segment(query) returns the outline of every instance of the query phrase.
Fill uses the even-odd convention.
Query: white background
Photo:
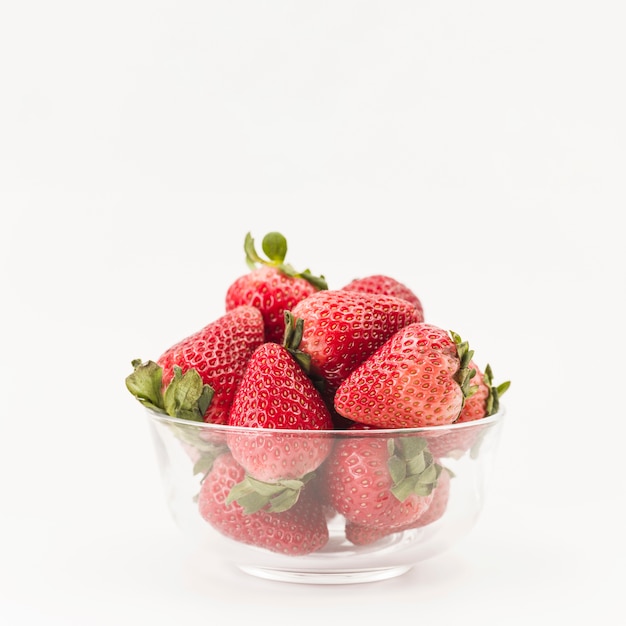
[[[552,624],[574,618],[605,624],[625,624],[624,461],[624,227],[626,152],[623,15],[620,1],[431,2],[110,0],[106,2],[6,0],[0,4],[1,415],[0,454],[0,623],[103,625],[286,621],[374,624],[402,619],[421,623]],[[332,287],[371,273],[387,273],[406,283],[421,297],[428,321],[459,332],[511,387],[504,400],[508,413],[488,502],[474,531],[452,550],[394,581],[341,587],[313,587],[265,582],[197,559],[185,551],[164,504],[146,423],[123,384],[133,358],[155,358],[168,346],[222,314],[226,287],[245,271],[242,243],[247,230],[260,240],[271,229],[287,235],[291,264],[324,274]]]

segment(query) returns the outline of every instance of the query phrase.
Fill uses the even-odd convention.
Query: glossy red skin
[[[184,373],[191,368],[195,368],[204,383],[210,385],[214,391],[212,400],[204,416],[204,422],[226,424],[232,400],[248,360],[256,348],[264,342],[264,328],[262,315],[255,307],[243,306],[232,310],[166,350],[157,361],[163,370],[163,387],[167,387],[173,376],[173,366],[179,366]]]
[[[404,284],[389,276],[383,275],[373,275],[355,279],[341,289],[372,294],[381,294],[393,296],[401,298],[413,304],[419,312],[420,321],[424,321],[424,315],[422,303],[416,294],[408,287]]]
[[[285,329],[284,315],[285,311],[289,311],[301,300],[318,291],[316,287],[303,278],[287,276],[274,267],[262,266],[236,279],[227,290],[225,303],[227,311],[242,305],[252,305],[261,311],[265,326],[265,337],[267,341],[282,343]]]
[[[299,478],[316,469],[324,461],[330,450],[332,443],[331,438],[301,434],[281,434],[277,431],[285,429],[313,431],[333,429],[332,416],[322,397],[304,371],[287,350],[279,344],[268,342],[258,347],[251,357],[232,404],[228,423],[233,426],[245,426],[250,432],[228,433],[227,440],[233,454],[237,460],[253,477],[266,482],[273,482],[284,479]]]
[[[393,484],[387,465],[389,454],[386,439],[365,437],[361,439],[352,438],[336,441],[333,450],[323,468],[323,478],[326,482],[325,496],[336,511],[345,517],[348,522],[383,529],[390,532],[395,529],[414,522],[429,506],[434,495],[422,496],[412,494],[402,502],[395,497],[391,491]]]
[[[311,355],[311,373],[322,378],[328,386],[328,393],[332,394],[346,377],[398,330],[420,319],[419,313],[415,306],[405,300],[391,296],[370,294],[339,290],[324,290],[316,293],[298,303],[292,310],[293,317],[304,321],[302,342],[299,349]]]
[[[458,418],[463,404],[463,392],[454,378],[460,366],[456,344],[446,331],[427,323],[414,323],[401,329],[344,380],[334,396],[334,407],[338,413],[349,419],[381,428],[397,428],[420,427],[450,424]]]
[[[223,535],[242,543],[257,546],[278,553],[295,556],[305,555],[321,549],[327,542],[329,538],[325,512],[321,505],[304,490],[295,504],[285,512],[271,513],[262,510],[251,514],[245,514],[242,508],[236,501],[226,505],[226,499],[233,486],[243,480],[246,472],[235,460],[230,453],[225,453],[217,458],[202,484],[198,499],[199,511],[203,519]]]

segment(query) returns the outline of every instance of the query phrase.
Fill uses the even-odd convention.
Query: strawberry
[[[325,435],[305,437],[287,432],[281,435],[280,430],[331,430],[333,426],[332,416],[322,397],[293,354],[286,346],[267,341],[257,348],[250,358],[231,407],[228,423],[232,426],[246,427],[247,431],[239,430],[227,434],[227,442],[235,459],[246,469],[248,477],[242,491],[262,492],[273,498],[278,495],[282,498],[291,497],[294,502],[309,474],[318,468],[330,451],[332,440]],[[298,345],[300,325],[299,329],[290,345]],[[286,337],[292,337],[290,324]],[[285,489],[268,487],[268,483]]]
[[[385,295],[368,294],[342,290],[328,290],[315,293],[296,304],[291,311],[293,317],[303,321],[303,334],[299,349],[311,357],[311,376],[324,381],[330,397],[347,376],[398,330],[420,319],[419,313],[415,306],[403,299]]]
[[[383,294],[398,297],[406,300],[414,305],[418,311],[419,315],[419,321],[424,321],[423,307],[421,301],[413,291],[404,284],[389,276],[378,274],[355,279],[343,287],[342,290],[354,291],[373,294]]]
[[[448,502],[450,489],[450,481],[451,475],[449,471],[444,468],[439,475],[437,486],[433,489],[433,497],[427,509],[413,522],[403,526],[393,529],[389,529],[381,527],[358,524],[350,521],[346,521],[345,530],[346,538],[355,545],[369,545],[390,534],[423,527],[436,521],[442,517],[446,510]]]
[[[334,406],[338,413],[355,421],[384,428],[396,428],[419,427],[450,424],[457,419],[463,406],[465,396],[469,395],[472,371],[467,367],[474,352],[454,332],[451,336],[445,331],[433,325],[421,322],[408,325],[397,332],[359,367],[346,378],[337,391],[334,400]]]
[[[317,501],[306,493],[288,510],[280,513],[259,510],[249,513],[237,502],[230,498],[231,489],[245,478],[245,471],[236,461],[230,453],[224,453],[215,460],[211,469],[204,478],[198,498],[199,511],[202,518],[223,535],[242,543],[257,546],[275,552],[295,556],[305,555],[319,550],[327,543],[329,535],[324,511]]]
[[[251,271],[235,280],[227,289],[225,305],[227,311],[242,305],[255,306],[261,311],[265,326],[265,341],[281,343],[285,329],[284,320],[284,312],[292,309],[297,302],[320,290],[327,289],[325,278],[312,275],[308,269],[301,273],[296,272],[292,266],[284,263],[287,250],[287,240],[279,233],[273,232],[267,234],[262,241],[262,248],[269,259],[264,259],[257,254],[253,239],[249,232],[246,236],[244,246],[246,261]]]
[[[324,466],[322,475],[325,482],[328,501],[337,512],[344,516],[347,522],[382,529],[388,532],[414,522],[428,507],[433,498],[433,493],[441,467],[435,463],[427,449],[425,440],[417,437],[383,438],[379,435],[375,437],[368,436],[338,440]]]

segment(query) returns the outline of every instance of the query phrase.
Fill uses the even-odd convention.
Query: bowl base
[[[321,570],[308,571],[299,569],[290,570],[256,566],[238,565],[239,569],[250,575],[265,579],[292,583],[311,584],[349,584],[375,582],[400,576],[412,569],[411,565],[394,566],[369,569],[347,570],[334,569],[325,571]]]

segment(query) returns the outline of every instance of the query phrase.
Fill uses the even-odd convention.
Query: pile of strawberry
[[[294,556],[320,550],[328,541],[328,520],[339,513],[345,520],[345,538],[354,545],[366,545],[390,534],[433,523],[445,513],[452,476],[440,459],[466,452],[474,443],[477,429],[445,429],[448,424],[480,420],[498,411],[498,400],[510,383],[494,384],[490,366],[481,369],[473,359],[473,352],[459,336],[425,321],[422,304],[413,291],[390,276],[376,275],[356,279],[339,289],[329,289],[325,279],[286,265],[287,242],[281,234],[273,232],[265,236],[261,245],[266,258],[258,255],[252,235],[246,235],[244,247],[250,271],[233,282],[225,295],[225,314],[166,350],[156,362],[135,360],[126,384],[130,392],[149,409],[185,420],[240,427],[213,438],[210,430],[191,435],[178,423],[172,425],[194,461],[194,472],[201,475],[197,506],[202,517],[222,534],[241,542]],[[329,430],[361,430],[362,437],[330,437]],[[434,426],[427,436],[402,435],[403,429]],[[374,434],[379,429],[400,429],[395,433]]]

